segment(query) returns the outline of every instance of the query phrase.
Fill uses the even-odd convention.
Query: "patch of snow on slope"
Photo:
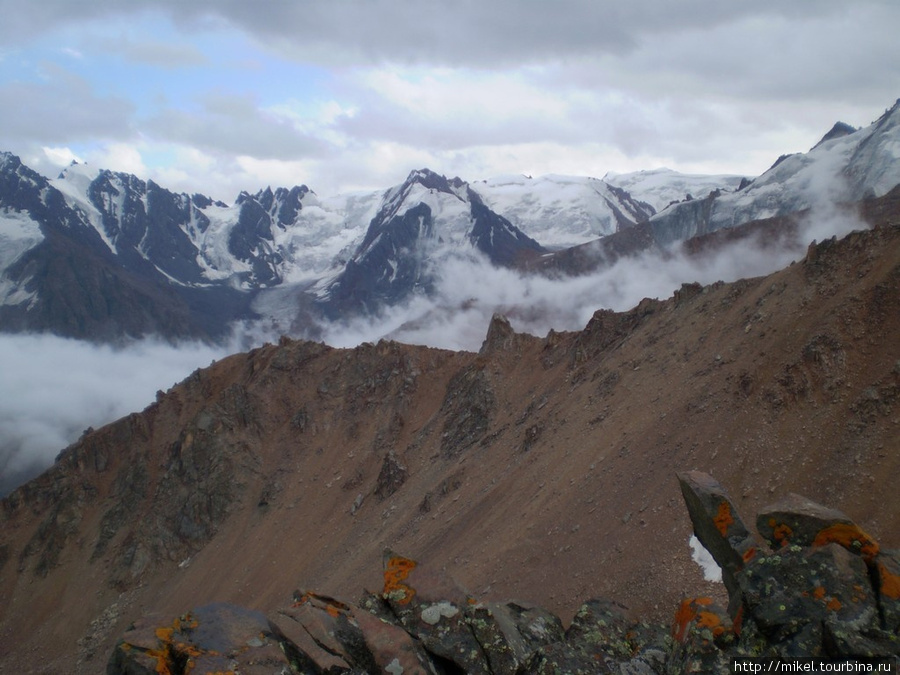
[[[722,582],[722,570],[715,561],[713,557],[705,547],[700,542],[696,535],[692,534],[689,540],[689,544],[692,560],[701,568],[705,581]]]
[[[90,185],[99,175],[100,171],[83,164],[73,164],[64,170],[59,178],[49,181],[52,187],[62,193],[69,205],[84,214],[86,222],[94,228],[112,252],[116,251],[114,243],[107,234],[103,225],[101,213],[90,200],[88,193]]]
[[[451,194],[441,191],[428,188],[420,183],[414,183],[409,189],[396,213],[397,218],[404,215],[408,210],[417,206],[421,203],[426,204],[431,211],[432,221],[435,226],[435,236],[447,238],[455,242],[462,241],[471,228],[472,222],[470,205],[456,194]]]
[[[5,269],[14,262],[26,251],[32,248],[44,239],[39,223],[33,220],[28,214],[4,208],[0,213],[0,269]]]
[[[381,192],[358,192],[321,199],[312,193],[303,198],[302,207],[294,223],[283,229],[275,228],[275,244],[285,261],[281,270],[285,284],[304,283],[318,279],[329,272],[333,266],[346,262],[364,237],[369,223],[376,214],[380,203]]]
[[[609,184],[627,191],[633,198],[650,204],[658,212],[663,211],[671,202],[680,202],[690,195],[694,198],[703,198],[716,189],[736,191],[744,177],[736,175],[707,175],[685,174],[666,168],[653,169],[621,174],[610,172],[605,175],[603,180]]]
[[[26,252],[39,244],[44,238],[38,223],[30,218],[27,214],[5,209],[0,212],[0,269],[5,270]],[[36,294],[27,291],[23,288],[24,284],[16,284],[4,277],[0,277],[0,305],[17,305],[36,299]]]
[[[238,222],[240,211],[240,206],[223,207],[213,204],[202,211],[209,218],[210,224],[204,233],[200,233],[195,243],[199,252],[197,257],[197,261],[202,270],[205,277],[211,281],[228,279],[239,273],[252,271],[252,267],[247,263],[236,258],[230,251],[228,245],[231,232]]]
[[[472,183],[471,187],[491,210],[504,217],[526,234],[545,246],[552,248],[563,248],[582,244],[613,233],[617,228],[616,217],[606,200],[617,203],[617,199],[603,182],[595,178],[558,175],[548,175],[535,178],[520,176],[502,176]]]

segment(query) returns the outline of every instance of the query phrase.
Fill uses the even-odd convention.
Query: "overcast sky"
[[[305,183],[321,195],[398,184],[411,169],[425,167],[470,181],[506,173],[593,175],[667,166],[684,172],[759,175],[782,153],[807,150],[839,119],[858,127],[869,124],[900,96],[900,1],[758,0],[751,2],[644,0],[456,0],[249,1],[245,0],[39,0],[0,0],[0,149],[14,152],[33,168],[51,176],[75,157],[95,166],[136,173],[177,191],[202,192],[231,203],[240,191]]]

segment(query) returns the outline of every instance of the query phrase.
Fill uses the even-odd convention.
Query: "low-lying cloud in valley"
[[[805,219],[794,242],[770,246],[752,238],[731,244],[701,258],[676,248],[663,255],[649,253],[621,260],[592,274],[575,277],[553,278],[535,275],[526,276],[473,257],[455,257],[442,262],[434,296],[419,296],[376,317],[361,318],[322,325],[321,340],[336,347],[350,347],[384,338],[456,350],[479,350],[493,312],[507,314],[515,330],[544,337],[549,330],[582,330],[597,309],[627,310],[646,298],[667,298],[684,283],[728,281],[770,273],[804,257],[808,243],[867,227],[851,213],[825,208],[812,211]],[[278,339],[261,326],[272,326],[272,316],[256,326],[242,326],[228,346],[215,347],[194,343],[175,346],[148,339],[117,349],[46,335],[0,335],[0,495],[4,494],[48,466],[59,451],[78,438],[86,427],[96,427],[150,405],[158,389],[164,390],[185,378],[191,371],[246,346]],[[281,325],[289,325],[289,317],[275,317]]]
[[[158,389],[165,390],[188,375],[191,371],[225,355],[229,349],[193,343],[175,346],[153,340],[137,342],[126,347],[116,348],[48,335],[8,335],[0,335],[0,484],[0,496],[48,467],[59,451],[78,438],[87,427],[97,427],[144,408],[152,402]]]
[[[386,337],[402,342],[458,350],[479,350],[491,317],[496,311],[505,314],[517,331],[542,336],[550,330],[571,331],[583,329],[597,308],[627,311],[645,298],[667,298],[685,282],[707,284],[769,274],[804,257],[809,243],[868,227],[853,212],[830,206],[813,209],[799,224],[797,235],[775,243],[762,241],[756,236],[730,243],[707,255],[690,255],[678,246],[662,255],[655,252],[622,259],[593,273],[581,276],[552,278],[539,275],[524,275],[511,269],[494,267],[484,259],[470,255],[451,258],[440,265],[434,297],[416,297],[406,304],[388,309],[378,316],[333,323],[323,327],[323,341],[336,346],[348,347]]]

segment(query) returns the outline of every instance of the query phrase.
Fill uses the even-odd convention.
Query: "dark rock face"
[[[153,616],[140,621],[124,636],[109,659],[107,674],[208,672],[226,667],[242,673],[271,672],[253,668],[289,665],[293,673],[480,673],[498,675],[628,673],[652,675],[732,672],[732,659],[742,657],[847,659],[874,658],[897,664],[900,657],[900,597],[900,557],[880,551],[873,540],[857,546],[859,528],[843,514],[793,495],[759,515],[776,522],[775,531],[785,523],[799,524],[795,531],[807,533],[804,546],[775,537],[776,552],[760,552],[721,485],[705,473],[687,472],[678,476],[695,531],[730,577],[733,605],[727,611],[707,597],[686,598],[677,610],[670,630],[663,626],[629,619],[625,608],[607,600],[593,599],[583,603],[566,631],[558,617],[541,608],[520,603],[479,602],[441,572],[389,550],[384,553],[384,587],[381,595],[365,594],[357,606],[309,591],[295,592],[293,604],[265,617],[230,605],[212,605],[195,610],[169,624]]]
[[[458,456],[483,438],[487,432],[495,403],[495,399],[487,375],[482,368],[474,367],[459,372],[449,383],[441,409],[445,417],[441,446],[441,454],[447,458]]]
[[[508,319],[501,314],[495,313],[492,317],[486,336],[479,353],[483,355],[486,355],[511,349],[514,345],[516,340],[515,333]]]
[[[242,273],[242,282],[253,287],[276,285],[282,281],[278,269],[283,260],[282,256],[275,250],[274,237],[272,230],[272,219],[265,205],[268,204],[268,208],[278,212],[278,208],[274,203],[275,198],[269,190],[252,198],[243,192],[237,201],[241,208],[237,223],[228,236],[228,251],[239,260],[249,263],[251,267],[250,273]]]
[[[493,264],[504,266],[512,266],[530,258],[529,254],[536,255],[546,251],[542,246],[519,230],[506,219],[490,210],[483,202],[480,196],[470,189],[466,189],[470,205],[473,224],[468,237],[474,247],[484,253]]]
[[[295,186],[289,190],[283,187],[278,188],[273,192],[269,186],[255,195],[255,200],[270,217],[274,225],[283,228],[293,223],[296,219],[297,215],[302,209],[302,200],[310,191],[307,185]]]
[[[88,196],[101,215],[103,228],[124,268],[144,270],[149,276],[155,267],[174,278],[193,283],[201,281],[202,274],[196,259],[198,251],[180,226],[190,222],[192,211],[196,210],[187,197],[171,193],[152,182],[145,182],[130,174],[102,171],[88,188]]]
[[[380,499],[384,499],[395,493],[401,487],[408,477],[407,469],[400,462],[392,450],[384,458],[376,483],[375,495]]]
[[[429,293],[433,284],[426,255],[419,242],[432,238],[433,224],[430,206],[422,203],[397,216],[384,221],[372,220],[366,238],[355,256],[348,262],[344,270],[329,289],[329,299],[322,307],[327,314],[336,317],[346,310],[373,314],[382,306],[395,304],[415,293]]]

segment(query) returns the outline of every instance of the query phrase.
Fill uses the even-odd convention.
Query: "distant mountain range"
[[[783,157],[756,180],[738,176],[691,176],[663,169],[607,176],[603,179],[564,176],[506,177],[474,182],[445,177],[427,169],[413,171],[402,184],[383,190],[321,198],[305,185],[241,193],[231,206],[203,195],[178,194],[136,176],[74,164],[52,180],[39,175],[10,153],[0,153],[0,331],[42,331],[97,341],[156,335],[166,338],[222,339],[236,322],[270,318],[298,335],[314,335],[317,323],[336,318],[377,313],[417,295],[428,296],[443,262],[454,257],[483,257],[493,265],[540,272],[552,258],[555,273],[572,274],[584,271],[583,264],[568,266],[565,251],[614,236],[629,245],[609,243],[626,254],[650,245],[665,246],[723,228],[826,204],[883,195],[900,182],[900,168],[895,149],[900,146],[900,113],[896,104],[872,125],[859,131],[839,122],[810,152]]]

